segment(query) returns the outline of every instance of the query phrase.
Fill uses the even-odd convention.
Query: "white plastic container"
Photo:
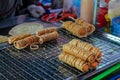
[[[112,20],[114,17],[119,16],[120,16],[120,0],[112,0],[109,2],[108,13],[108,17]]]

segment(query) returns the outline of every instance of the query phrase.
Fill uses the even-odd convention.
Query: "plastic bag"
[[[109,3],[108,11],[108,15],[111,20],[115,17],[118,16],[120,16],[120,0],[111,0]]]

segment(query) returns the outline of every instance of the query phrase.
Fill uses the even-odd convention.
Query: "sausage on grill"
[[[88,71],[89,69],[89,64],[81,59],[75,57],[71,55],[64,52],[59,55],[59,60],[60,60],[78,69],[84,72]]]
[[[74,57],[79,57],[81,59],[85,61],[92,62],[96,61],[95,60],[95,56],[92,52],[84,50],[84,49],[77,47],[74,45],[69,44],[65,44],[64,46],[63,44],[63,51],[70,54],[76,56]]]
[[[42,44],[45,42],[52,40],[57,39],[59,36],[58,32],[54,31],[54,32],[46,34],[39,36],[39,43]]]
[[[71,21],[67,21],[63,23],[62,26],[64,28],[69,31],[74,35],[78,36],[79,37],[86,37],[87,35],[86,28]]]
[[[31,36],[30,36],[26,38],[16,41],[14,43],[15,48],[20,49],[27,48],[25,47],[29,46],[34,43],[39,41],[39,38],[37,36],[33,35]]]
[[[31,34],[21,34],[23,35],[12,36],[8,38],[8,43],[11,44],[16,41],[19,40],[23,39],[27,37],[31,36]]]
[[[52,28],[46,28],[42,30],[36,32],[36,35],[39,36],[44,35],[42,34],[50,33],[56,31],[56,28],[54,27],[50,27]]]
[[[88,36],[89,35],[95,31],[95,29],[94,25],[93,25],[89,23],[84,20],[80,19],[82,18],[78,18],[75,20],[75,24],[76,23],[82,26],[86,27],[87,31]]]
[[[90,51],[95,54],[96,58],[100,58],[102,55],[102,51],[98,48],[93,46],[93,45],[86,42],[85,42],[75,39],[72,40],[68,43],[71,44],[83,49],[88,50],[86,51]]]

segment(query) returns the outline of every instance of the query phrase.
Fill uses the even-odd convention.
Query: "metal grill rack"
[[[67,31],[63,29],[59,29],[58,31],[60,35],[60,37],[56,40],[51,41],[46,43],[42,45],[40,45],[40,49],[36,51],[32,51],[28,49],[18,50],[16,49],[11,45],[4,46],[4,48],[0,50],[0,79],[3,80],[8,80],[6,79],[13,80],[51,80],[55,80],[72,79],[76,79],[81,77],[85,75],[88,75],[97,71],[105,67],[106,66],[108,66],[113,63],[120,59],[120,45],[115,44],[99,32],[96,32],[92,35],[86,38],[79,38],[72,35]],[[74,38],[77,38],[90,43],[100,48],[103,52],[102,62],[100,64],[97,68],[96,70],[91,70],[87,73],[84,73],[64,63],[59,61],[58,56],[61,53],[62,49],[61,49],[63,44],[67,43]]]

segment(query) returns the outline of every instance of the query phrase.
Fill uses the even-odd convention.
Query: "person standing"
[[[16,15],[17,12],[18,14],[20,10],[26,8],[32,16],[38,18],[36,17],[40,17],[44,12],[45,14],[45,11],[43,7],[35,5],[35,4],[34,0],[0,0],[0,20],[3,20],[7,18],[10,18]]]

